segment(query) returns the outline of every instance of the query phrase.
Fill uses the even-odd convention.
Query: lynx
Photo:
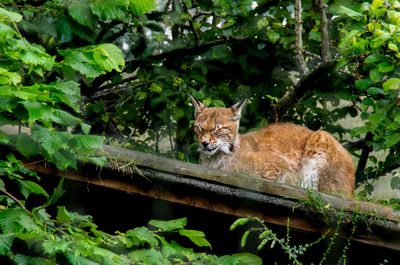
[[[191,96],[195,111],[194,129],[197,136],[200,154],[200,164],[213,168],[251,175],[288,184],[351,197],[354,192],[354,166],[350,155],[334,137],[324,130],[313,131],[307,128],[290,123],[274,123],[256,131],[243,134],[238,133],[240,116],[242,109],[247,100],[243,100],[228,108],[207,108],[198,100]]]

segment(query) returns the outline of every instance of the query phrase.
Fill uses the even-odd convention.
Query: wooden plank
[[[308,198],[307,191],[301,188],[249,176],[234,174],[227,172],[208,168],[198,165],[175,160],[144,153],[111,146],[103,146],[107,156],[121,165],[125,163],[133,163],[138,166],[155,169],[160,171],[194,177],[200,179],[243,188],[255,191],[282,197],[304,200]],[[330,205],[337,209],[343,209],[348,212],[353,212],[357,208],[359,213],[397,222],[400,220],[400,212],[394,212],[391,207],[353,200],[347,199],[337,196],[328,194],[320,193],[322,199],[325,205]]]
[[[289,226],[294,229],[321,234],[325,233],[329,228],[332,234],[335,226],[319,222],[317,226],[312,218],[307,218],[308,214],[306,208],[299,206],[297,201],[279,197],[233,186],[199,179],[140,166],[140,174],[134,170],[132,175],[127,176],[122,172],[118,172],[115,165],[109,165],[101,169],[88,164],[81,166],[78,171],[70,170],[60,171],[52,167],[48,167],[39,163],[26,165],[30,169],[51,176],[57,176],[92,184],[160,199],[218,212],[242,217],[253,216],[258,217],[269,223],[283,226],[287,226],[288,219],[290,218]],[[354,235],[353,240],[365,243],[397,250],[400,250],[400,242],[396,239],[400,232],[396,223],[385,221],[383,229],[394,231],[391,236],[385,237],[363,230]],[[241,201],[240,205],[232,203],[236,198]],[[340,236],[345,238],[349,235],[341,231]],[[351,230],[345,227],[342,231]],[[248,204],[242,203],[247,200]]]

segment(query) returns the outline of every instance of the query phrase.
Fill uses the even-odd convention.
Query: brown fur
[[[192,101],[195,108],[195,128],[199,145],[201,164],[214,168],[257,176],[267,179],[322,191],[352,196],[354,192],[354,166],[350,155],[333,136],[324,130],[313,131],[306,128],[289,123],[277,123],[271,124],[259,130],[243,134],[238,133],[240,114],[245,101],[241,101],[230,108],[207,108],[192,96]]]

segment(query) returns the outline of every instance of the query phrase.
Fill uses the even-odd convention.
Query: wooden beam
[[[233,174],[196,165],[161,157],[114,147],[106,146],[105,149],[110,162],[106,167],[99,168],[91,164],[80,164],[78,171],[72,170],[61,171],[42,163],[25,163],[29,169],[50,176],[63,177],[78,181],[142,195],[222,213],[243,217],[252,216],[258,217],[269,223],[286,227],[290,218],[289,226],[295,229],[322,234],[329,229],[333,233],[337,222],[326,223],[319,219],[319,213],[309,212],[310,208],[304,205],[299,204],[299,200],[307,199],[307,192],[299,188],[247,176]],[[359,225],[353,240],[365,243],[397,250],[400,250],[400,227],[397,221],[397,216],[391,208],[362,202],[357,202],[326,194],[321,194],[325,204],[329,204],[339,210],[344,209],[344,215],[343,220],[348,220],[342,224],[340,235],[345,238],[350,235],[351,225],[351,218],[357,204],[361,213],[374,216],[368,228]]]
[[[243,188],[250,190],[287,198],[292,198],[298,200],[304,200],[308,199],[307,191],[301,188],[287,185],[280,183],[250,176],[235,174],[229,172],[208,168],[198,165],[149,154],[110,146],[103,146],[107,156],[113,161],[115,161],[120,165],[132,163],[137,166],[156,169],[156,170],[180,175],[188,176],[207,181],[211,181],[232,186]],[[329,205],[337,209],[343,209],[349,212],[354,212],[357,207],[359,213],[397,222],[400,220],[400,212],[394,212],[391,207],[360,201],[352,200],[329,194],[319,193],[325,205]]]

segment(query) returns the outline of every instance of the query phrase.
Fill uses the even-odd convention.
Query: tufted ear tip
[[[190,97],[195,109],[195,112],[194,113],[196,119],[197,117],[205,108],[204,104],[194,97],[192,93]]]
[[[233,120],[239,120],[241,116],[241,112],[244,106],[247,101],[247,98],[244,98],[237,103],[232,106],[231,105],[231,109],[233,113],[232,121]]]

